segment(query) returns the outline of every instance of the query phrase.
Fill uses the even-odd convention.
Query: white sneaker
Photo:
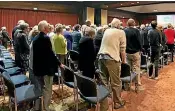
[[[158,80],[158,77],[153,78],[156,80]]]

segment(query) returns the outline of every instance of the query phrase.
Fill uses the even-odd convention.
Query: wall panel
[[[0,9],[0,27],[5,26],[7,27],[7,30],[11,36],[12,29],[16,26],[16,24],[18,20],[24,20],[32,27],[37,24],[38,24],[39,21],[43,20],[47,20],[50,24],[54,24],[55,25],[56,23],[60,23],[68,25],[74,25],[78,23],[78,18],[77,14],[60,13],[52,12],[39,11],[23,10],[7,9]]]

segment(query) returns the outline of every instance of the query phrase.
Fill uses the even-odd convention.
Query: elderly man
[[[138,29],[134,28],[135,24],[135,21],[133,19],[129,19],[127,23],[128,26],[129,27],[124,30],[126,35],[127,45],[126,49],[127,57],[127,61],[131,68],[131,71],[135,72],[137,74],[136,81],[138,85],[139,85],[137,89],[139,90],[143,90],[142,86],[141,88],[140,72],[141,74],[140,69],[140,61],[141,59],[140,52],[142,49],[142,45],[140,33]]]
[[[8,41],[10,41],[9,35],[6,29],[6,27],[2,27],[1,30],[0,35],[2,35],[2,44],[6,49],[7,47]],[[1,38],[0,37],[0,39],[1,39]]]
[[[32,69],[35,76],[39,82],[40,83],[35,86],[38,86],[39,90],[41,87],[42,89],[44,100],[44,108],[46,111],[50,111],[49,106],[51,101],[52,89],[53,77],[58,70],[58,66],[63,67],[63,66],[57,58],[52,50],[52,46],[49,37],[46,35],[49,31],[49,26],[48,22],[43,20],[44,21],[40,21],[38,25],[38,29],[40,32],[35,38],[33,41],[33,58],[30,60],[33,60]],[[38,110],[40,109],[36,109],[34,110]]]
[[[152,21],[151,23],[152,29],[149,30],[148,34],[148,38],[150,43],[151,51],[151,63],[154,64],[155,72],[154,77],[153,76],[153,66],[150,67],[149,77],[152,78],[153,78],[156,80],[158,79],[158,69],[159,59],[160,51],[161,41],[161,37],[159,31],[155,28],[157,28],[157,23],[156,21]]]
[[[70,50],[72,50],[72,41],[73,43],[72,37],[71,28],[68,26],[64,27],[66,28],[66,31],[63,32],[63,34],[67,41],[67,48],[68,52]]]
[[[147,35],[148,33],[144,24],[143,23],[140,27],[140,33],[142,41],[142,44],[146,54],[148,54],[149,43]]]
[[[109,80],[109,76],[111,79],[111,85],[113,93],[114,101],[114,108],[117,109],[125,105],[125,103],[121,98],[121,91],[122,87],[120,78],[121,72],[121,62],[124,63],[126,63],[126,56],[125,52],[126,46],[126,38],[125,34],[123,30],[120,30],[120,20],[114,18],[112,22],[111,23],[111,28],[107,29],[106,30],[104,33],[100,49],[98,55],[99,53],[99,59],[100,69],[101,69],[103,73],[102,77],[101,77],[104,84],[107,85]],[[102,103],[100,111],[107,111],[108,107],[107,99],[105,99]],[[120,57],[121,54],[121,59]]]

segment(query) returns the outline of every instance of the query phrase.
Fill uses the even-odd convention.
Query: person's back
[[[147,29],[144,29],[140,31],[141,39],[142,37],[142,41],[143,45],[142,43],[143,46],[148,46],[149,45],[149,41],[147,35],[148,34],[146,30]]]
[[[67,54],[67,47],[66,49],[67,44],[65,39],[63,35],[59,34],[60,35],[56,34],[53,36],[53,48],[56,54],[63,54],[63,55]]]
[[[124,30],[126,35],[127,45],[126,49],[126,53],[128,53],[132,54],[138,52],[142,49],[141,39],[139,30],[135,28],[131,27],[128,28]]]
[[[77,31],[73,31],[72,36],[73,41],[72,44],[73,50],[78,51],[79,42],[81,38],[81,33]]]
[[[72,48],[72,36],[71,32],[67,31],[64,31],[64,37],[66,38],[67,42],[67,50],[71,50]]]
[[[125,34],[123,30],[121,30],[114,28],[109,28],[111,29],[106,29],[105,33],[104,33],[100,49],[98,54],[106,54],[110,55],[113,59],[117,61],[121,61],[120,56],[120,47],[122,46],[119,46],[123,44],[121,43],[125,37]]]
[[[167,44],[174,44],[175,32],[173,29],[167,29],[164,31],[167,38]]]
[[[156,51],[158,47],[159,49],[161,41],[160,39],[160,35],[158,31],[156,30],[158,29],[151,29],[151,31],[150,29],[148,33],[148,37],[150,44],[151,48],[152,46],[153,51],[155,49]]]

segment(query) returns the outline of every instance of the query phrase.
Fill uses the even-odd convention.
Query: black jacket
[[[35,38],[33,42],[33,69],[34,75],[39,76],[46,76],[44,75],[54,76],[55,72],[57,72],[58,66],[60,66],[61,63],[60,62],[55,55],[52,49],[52,46],[49,38],[45,33],[41,32],[35,37]]]
[[[101,44],[103,36],[103,33],[99,33],[99,31],[94,39],[95,52],[97,56],[98,53],[101,45]]]
[[[130,27],[128,28],[127,28],[124,30],[126,35],[127,45],[126,49],[126,53],[133,54],[142,50],[142,46],[140,33],[138,29]]]
[[[148,37],[150,45],[153,51],[154,50],[158,50],[158,48],[160,48],[161,41],[161,37],[157,29],[150,29],[148,33]]]
[[[79,67],[82,72],[83,70],[83,75],[88,77],[93,78],[95,73],[95,68],[94,63],[96,58],[94,46],[93,41],[93,39],[89,37],[83,37],[80,39],[79,46]]]
[[[149,44],[148,38],[147,34],[148,34],[147,30],[143,29],[145,30],[141,30],[140,33],[142,41],[142,45],[144,46],[148,46]]]
[[[12,38],[14,41],[14,34],[17,29],[21,29],[20,28],[19,26],[15,26],[13,30],[12,31]]]
[[[30,49],[29,46],[27,39],[27,33],[26,35],[23,31],[19,31],[16,38],[16,45],[14,46],[18,49],[17,50],[16,49],[17,53],[22,54],[29,54]]]

